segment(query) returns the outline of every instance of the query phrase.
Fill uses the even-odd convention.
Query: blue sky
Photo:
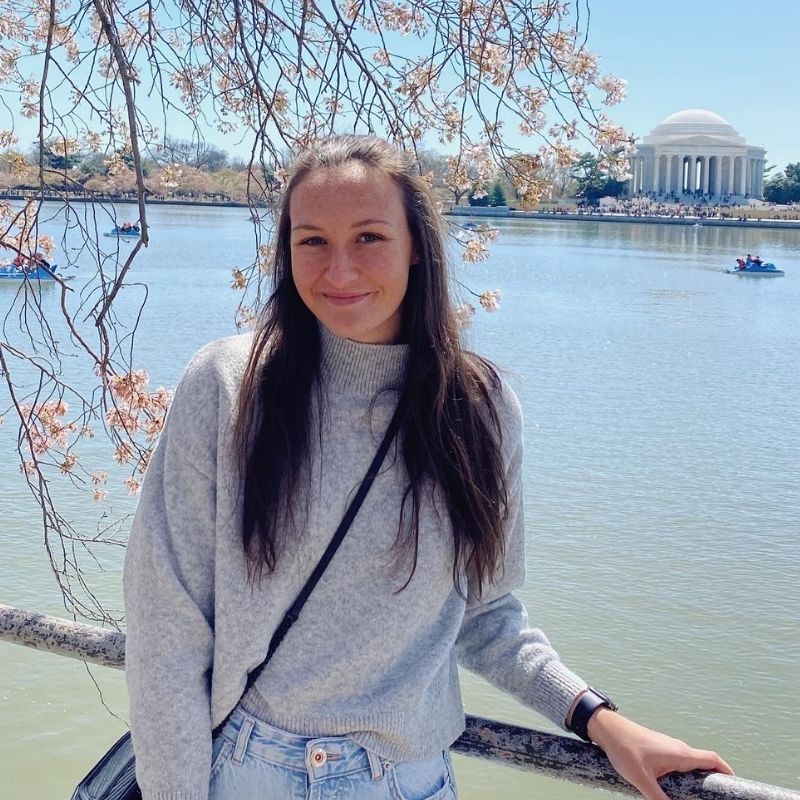
[[[648,0],[593,0],[588,47],[600,57],[601,69],[628,80],[628,99],[610,110],[612,118],[638,137],[646,135],[667,116],[683,109],[703,108],[721,115],[752,144],[766,147],[768,164],[777,165],[773,173],[800,159],[800,4],[797,0]]]

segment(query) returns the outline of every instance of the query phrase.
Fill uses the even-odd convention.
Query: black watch
[[[574,707],[568,729],[585,741],[590,742],[591,740],[588,734],[588,723],[592,716],[598,708],[605,707],[613,711],[618,711],[618,706],[606,695],[592,687],[588,687]]]

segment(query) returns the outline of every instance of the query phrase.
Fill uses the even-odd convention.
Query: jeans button
[[[314,767],[320,767],[324,766],[327,761],[327,754],[325,750],[318,747],[311,750],[311,760]]]

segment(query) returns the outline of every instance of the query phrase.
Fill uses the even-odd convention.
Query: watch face
[[[613,711],[618,711],[618,706],[607,695],[591,686],[590,690],[602,700],[603,700],[609,709]]]

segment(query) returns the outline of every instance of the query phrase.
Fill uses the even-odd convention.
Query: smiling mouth
[[[335,305],[348,305],[356,303],[369,296],[369,293],[365,292],[361,293],[335,294],[323,293],[323,295],[327,301]]]

